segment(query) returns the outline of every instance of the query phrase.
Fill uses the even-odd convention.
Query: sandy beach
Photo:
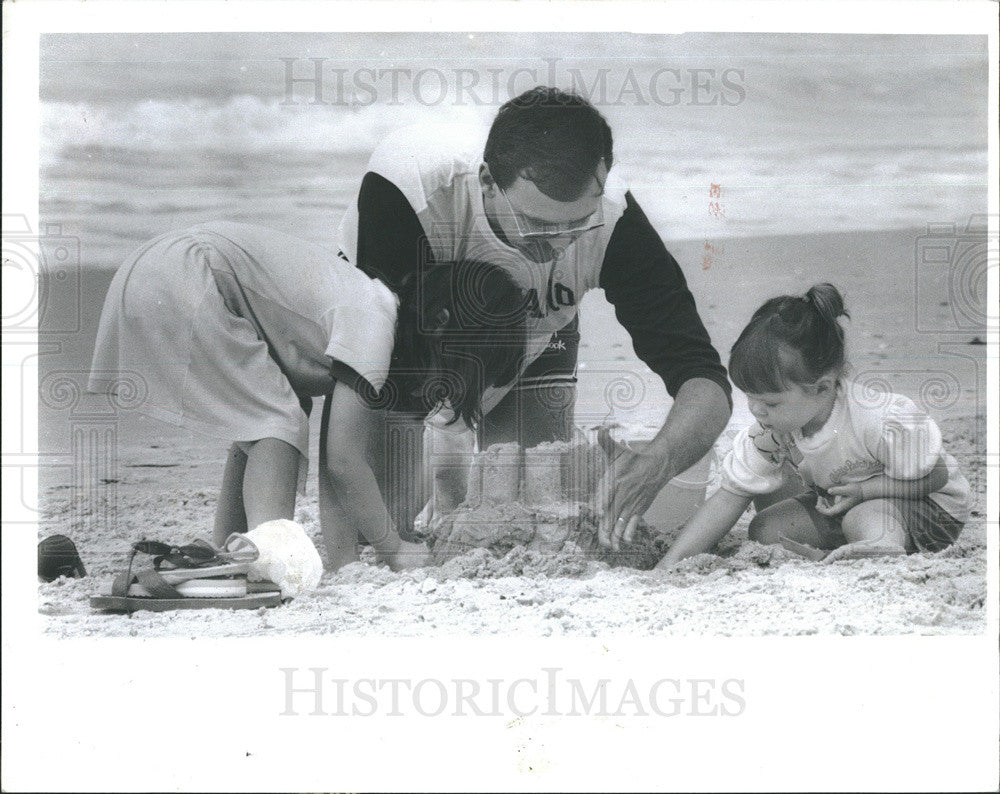
[[[2,789],[16,791],[998,790],[996,298],[995,178],[996,4],[710,4],[500,3],[112,4],[25,2],[4,5],[4,588]],[[613,174],[632,195],[681,267],[722,363],[753,313],[766,299],[830,281],[845,297],[848,375],[869,392],[901,392],[934,419],[972,490],[971,516],[955,544],[940,552],[820,563],[748,540],[751,510],[716,547],[667,571],[643,570],[592,550],[594,518],[581,504],[587,478],[569,464],[609,424],[618,440],[642,443],[661,427],[672,403],[660,378],[644,365],[600,290],[578,297],[581,329],[572,454],[515,451],[515,476],[487,451],[478,458],[481,503],[433,527],[437,565],[396,574],[363,548],[358,562],[324,572],[317,587],[271,609],[101,613],[90,604],[126,568],[132,544],[144,538],[181,544],[211,536],[229,440],[204,437],[149,417],[143,379],[125,382],[114,400],[85,392],[102,304],[116,268],[151,238],[208,221],[267,226],[337,251],[340,222],[356,197],[374,149],[391,132],[426,121],[480,137],[505,102],[537,84],[577,91],[605,117],[613,133]],[[734,390],[733,416],[698,474],[664,489],[630,562],[647,564],[675,538],[687,509],[720,486],[719,461],[751,418],[744,394]],[[23,567],[36,542],[57,533],[74,540],[88,575],[44,583]],[[317,454],[294,515],[327,563],[318,514]],[[313,402],[309,447],[318,450],[321,401]],[[470,536],[493,545],[463,552]]]
[[[258,637],[264,635],[423,636],[729,636],[821,634],[977,634],[985,630],[986,564],[985,485],[985,347],[974,343],[975,331],[957,325],[955,307],[938,284],[916,288],[915,248],[925,229],[731,239],[708,269],[700,266],[704,241],[668,243],[684,267],[706,323],[724,357],[751,309],[767,296],[832,278],[845,291],[853,319],[848,336],[853,375],[910,395],[940,422],[948,449],[958,460],[974,489],[973,516],[956,545],[941,553],[820,565],[746,540],[747,514],[713,554],[698,555],[668,574],[613,567],[578,556],[515,549],[502,558],[478,550],[435,567],[394,574],[368,556],[336,573],[326,572],[317,590],[276,609],[241,612],[211,610],[123,616],[93,613],[88,598],[125,565],[130,543],[142,536],[180,542],[209,535],[226,444],[184,432],[123,408],[100,417],[94,397],[56,398],[84,374],[108,272],[94,271],[86,281],[81,328],[54,352],[40,357],[40,445],[50,464],[40,469],[39,537],[62,532],[76,541],[90,576],[38,585],[44,633],[56,637]],[[658,426],[669,404],[661,383],[634,356],[627,336],[598,292],[590,294],[582,307],[583,344],[576,419],[581,428],[616,420],[634,438]],[[87,455],[87,431],[104,428],[114,453],[83,476],[72,460]],[[314,475],[295,514],[322,552]],[[632,381],[636,389],[626,401],[607,394],[607,382],[616,378]],[[717,446],[722,453],[729,433],[746,421],[746,405],[737,393],[733,420]],[[950,328],[950,333],[922,334],[921,327]]]

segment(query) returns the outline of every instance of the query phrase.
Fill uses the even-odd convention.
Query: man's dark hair
[[[575,201],[587,189],[602,157],[608,170],[612,165],[612,136],[610,128],[603,116],[583,97],[554,88],[538,86],[510,100],[501,106],[491,127],[485,148],[484,160],[499,187],[506,190],[519,176],[533,182],[541,192],[558,201]]]

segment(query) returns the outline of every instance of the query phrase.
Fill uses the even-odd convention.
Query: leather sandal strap
[[[131,584],[136,583],[141,585],[149,592],[152,597],[160,599],[174,599],[185,597],[168,583],[153,569],[143,569],[131,575],[124,573],[118,574],[114,579],[112,585],[112,596],[128,597]]]
[[[136,581],[146,589],[153,597],[166,599],[179,598],[184,597],[173,586],[168,583],[153,569],[144,569],[136,573],[135,577]]]

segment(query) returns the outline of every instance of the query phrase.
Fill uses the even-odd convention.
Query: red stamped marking
[[[725,250],[723,246],[716,246],[705,240],[704,249],[702,256],[702,266],[703,270],[709,269],[714,262],[716,256],[720,256],[724,254]]]
[[[725,219],[725,207],[724,203],[718,200],[722,198],[723,189],[721,184],[714,183],[710,183],[709,194],[709,198],[714,200],[709,201],[708,205],[709,213],[714,217],[718,219]],[[716,257],[724,254],[724,248],[721,246],[716,246],[705,240],[704,249],[702,256],[702,270],[708,270],[715,262]]]

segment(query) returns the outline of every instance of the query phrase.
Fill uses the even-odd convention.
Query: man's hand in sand
[[[597,490],[595,508],[600,516],[599,543],[616,551],[632,542],[639,521],[667,481],[668,463],[662,456],[636,451],[611,439],[609,430],[603,427],[598,433],[598,441],[608,458],[608,464]]]

